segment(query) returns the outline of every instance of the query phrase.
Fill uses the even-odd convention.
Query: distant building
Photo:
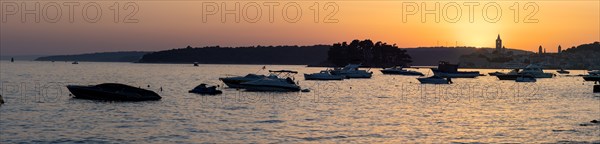
[[[562,52],[561,47],[559,44],[558,48],[557,53],[561,53]]]
[[[543,53],[542,49],[543,50],[541,45],[540,44],[538,54],[542,54]]]
[[[502,41],[499,34],[498,35],[498,36],[496,40],[496,51],[498,52],[502,52],[503,50]]]

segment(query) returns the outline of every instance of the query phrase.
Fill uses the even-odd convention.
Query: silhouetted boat
[[[557,73],[562,74],[569,74],[570,72],[565,70],[561,68],[560,70],[557,70]]]
[[[421,76],[425,76],[420,72],[408,70],[402,69],[404,68],[400,66],[396,66],[394,67],[386,68],[380,71],[384,74],[391,74],[406,75]]]
[[[516,69],[506,74],[502,75],[497,75],[497,77],[501,80],[516,80],[519,76],[524,75],[529,75],[534,77],[535,78],[551,78],[555,75],[551,73],[544,73],[542,68],[536,65],[531,64],[524,68],[523,70],[519,71],[519,69]]]
[[[536,82],[536,78],[530,75],[520,75],[522,76],[518,76],[515,80],[517,82]]]
[[[539,66],[532,64],[531,64],[527,66],[519,73],[521,74],[530,75],[536,78],[551,78],[555,75],[551,73],[544,73],[542,68]]]
[[[329,70],[323,70],[318,73],[306,74],[304,74],[305,81],[306,80],[341,80],[345,79],[345,76],[341,75],[332,75]]]
[[[80,64],[76,61],[75,61],[73,62],[71,63],[73,64]]]
[[[212,86],[208,87],[207,86],[206,84],[200,84],[193,89],[189,91],[189,93],[193,93],[207,95],[211,95],[222,94],[222,91],[215,89],[217,88],[216,86]]]
[[[450,84],[451,82],[447,78],[443,78],[435,75],[430,77],[424,78],[417,78],[418,81],[422,84]]]
[[[498,75],[502,75],[506,74],[501,72],[495,71],[497,72],[489,73],[487,74],[490,76],[496,76]]]
[[[266,77],[268,78],[263,78],[261,79],[248,82],[241,83],[247,91],[265,91],[284,92],[292,92],[299,91],[302,89],[290,78],[283,79],[277,78],[272,78]]]
[[[474,78],[481,75],[480,74],[478,71],[468,71],[464,72],[462,71],[458,71],[458,65],[452,64],[449,63],[444,61],[440,61],[438,65],[438,68],[432,68],[431,70],[433,71],[434,75],[444,78]]]
[[[241,83],[242,88],[246,89],[248,91],[263,91],[286,92],[292,92],[299,91],[302,89],[297,84],[292,78],[292,75],[297,74],[297,71],[285,70],[270,71],[272,74],[270,76],[256,80]]]
[[[199,66],[198,62],[194,62],[193,65],[193,66],[198,67]]]
[[[592,70],[588,71],[588,74],[593,75],[600,75],[600,70]]]
[[[349,64],[342,68],[336,68],[330,72],[334,75],[339,75],[344,76],[347,78],[371,78],[372,76],[372,72],[370,72],[367,70],[359,70],[360,64]]]
[[[600,75],[585,75],[587,76],[583,76],[583,79],[586,81],[594,81],[596,82],[600,81]]]
[[[514,69],[509,72],[504,74],[497,74],[496,77],[500,80],[516,80],[516,78],[520,76],[519,71],[521,70],[519,69]]]
[[[122,84],[112,83],[106,83],[92,86],[67,85],[67,87],[74,97],[72,98],[85,99],[97,100],[116,101],[142,101],[155,100],[159,100],[162,98],[158,94],[152,91],[134,87]]]
[[[242,88],[244,87],[240,84],[242,83],[260,79],[266,77],[265,75],[249,74],[245,75],[247,76],[242,76],[228,77],[220,78],[218,79],[225,83],[228,87],[233,88]]]

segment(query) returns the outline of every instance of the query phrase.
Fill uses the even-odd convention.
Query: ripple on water
[[[317,141],[324,140],[341,139],[349,138],[360,137],[365,137],[380,138],[384,138],[385,136],[378,134],[369,134],[365,135],[350,135],[348,136],[344,135],[330,136],[312,137],[308,137],[300,138],[300,139],[308,141]]]
[[[265,120],[263,121],[256,121],[253,123],[282,123],[286,121],[281,120]]]
[[[393,76],[375,76],[371,79],[334,82],[316,82],[300,80],[301,86],[314,90],[310,93],[299,93],[298,100],[290,94],[245,92],[232,89],[224,89],[224,94],[217,97],[190,96],[188,90],[200,82],[219,83],[218,77],[228,74],[243,75],[256,72],[262,65],[203,65],[202,70],[188,65],[111,63],[88,63],[76,66],[69,64],[34,62],[27,62],[6,64],[1,61],[2,67],[0,72],[2,84],[15,84],[18,91],[20,81],[28,87],[25,94],[3,95],[9,103],[0,107],[0,143],[176,143],[201,143],[205,141],[213,141],[221,143],[233,143],[314,142],[327,143],[342,142],[377,143],[389,140],[410,143],[436,141],[480,142],[484,143],[519,142],[562,142],[571,138],[578,140],[565,142],[598,142],[600,124],[592,123],[588,120],[598,119],[600,93],[593,94],[589,83],[582,86],[580,78],[557,78],[540,80],[536,85],[543,89],[534,94],[528,91],[532,85],[517,85],[512,82],[498,81],[496,77],[482,77],[475,79],[457,79],[454,86],[422,86],[413,77]],[[37,94],[37,83],[42,88],[55,81],[66,84],[96,84],[106,82],[115,82],[141,86],[152,85],[153,90],[159,86],[165,90],[160,93],[162,101],[126,103],[72,99],[64,86],[56,100]],[[303,73],[317,72],[323,69],[287,65],[283,66],[266,66],[270,69],[293,69]],[[48,90],[48,96],[54,96],[54,90]],[[483,73],[497,70],[479,70]],[[428,72],[429,68],[417,71]],[[463,98],[453,94],[464,94]],[[577,74],[587,73],[579,70]]]
[[[227,110],[237,110],[250,109],[248,107],[242,106],[227,106],[222,109]]]

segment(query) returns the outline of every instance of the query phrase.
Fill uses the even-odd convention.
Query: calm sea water
[[[600,125],[579,126],[595,119],[600,119],[600,95],[592,93],[592,83],[586,82],[580,77],[558,76],[552,79],[539,79],[537,83],[517,83],[510,81],[499,81],[494,77],[484,76],[473,79],[453,79],[453,85],[420,85],[415,77],[382,75],[376,68],[372,79],[355,79],[340,81],[304,81],[301,74],[295,76],[303,88],[312,89],[307,93],[268,93],[239,91],[234,89],[223,89],[224,94],[217,96],[202,96],[186,92],[201,83],[222,84],[217,78],[229,75],[244,75],[248,73],[266,73],[260,70],[263,65],[201,65],[195,68],[191,65],[171,64],[94,63],[85,62],[75,65],[64,62],[30,62],[18,61],[14,63],[2,61],[0,65],[1,93],[7,103],[0,107],[0,143],[32,142],[36,143],[67,142],[152,143],[201,143],[205,142],[228,143],[294,143],[317,142],[331,143],[336,142],[376,143],[385,142],[397,143],[430,142],[600,142]],[[151,89],[163,96],[163,100],[150,102],[106,102],[72,99],[64,86],[70,84],[86,85],[107,82],[116,82]],[[267,69],[290,69],[305,73],[318,72],[321,68],[308,68],[304,66],[266,65]],[[586,72],[573,70],[571,74],[583,74]],[[478,70],[483,73],[492,72],[497,70]],[[417,69],[428,74],[426,69]]]

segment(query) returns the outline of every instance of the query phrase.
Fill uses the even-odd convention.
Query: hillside
[[[330,46],[326,45],[315,45],[313,46],[268,46],[246,47],[238,47],[234,48],[217,46],[197,48],[188,47],[155,52],[144,55],[138,62],[143,63],[191,63],[195,62],[209,64],[279,64],[302,65],[315,64],[325,61],[327,57],[327,52]]]
[[[188,47],[155,52],[146,54],[137,62],[144,63],[192,63],[194,62],[212,64],[292,64],[318,66],[332,66],[332,64],[326,61],[330,45],[316,45],[314,46],[268,46],[246,47],[221,47],[217,46],[196,48]],[[453,63],[458,62],[461,55],[470,54],[483,48],[465,47],[421,47],[419,48],[404,48],[412,59],[411,65],[436,65],[440,60],[449,61]]]
[[[78,61],[99,62],[135,62],[139,60],[143,55],[149,53],[147,52],[142,52],[132,51],[130,52],[113,52],[91,53],[86,54],[70,55],[64,55],[50,56],[40,57],[34,60],[37,61]]]

